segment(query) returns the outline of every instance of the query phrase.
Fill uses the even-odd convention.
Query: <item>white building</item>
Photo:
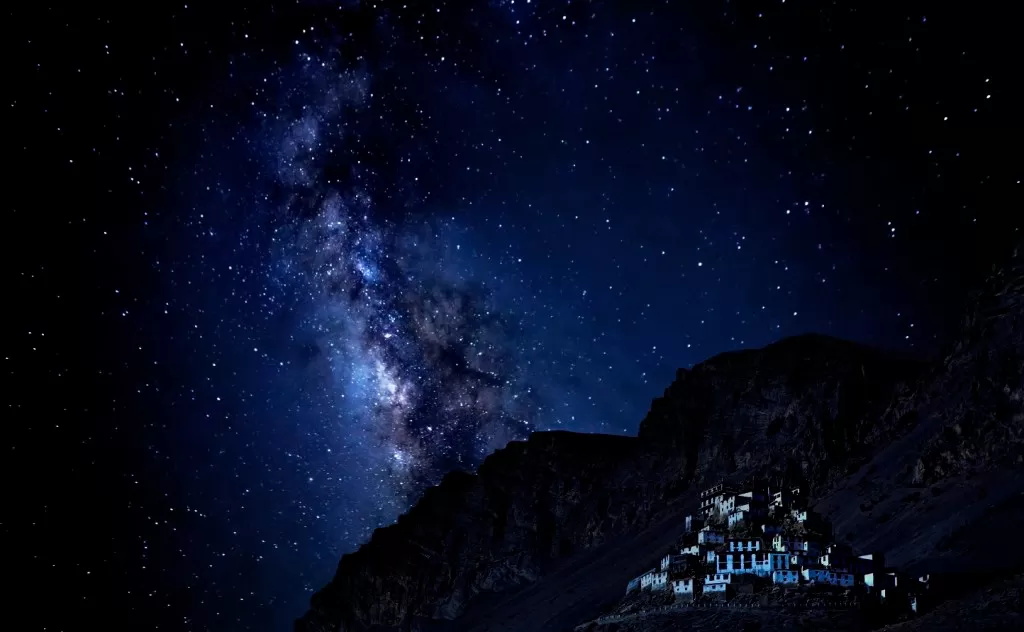
[[[723,490],[702,500],[702,510],[705,516],[711,516],[716,513],[725,515],[735,510],[737,501],[735,493],[727,488],[723,488]]]
[[[772,552],[768,552],[769,560],[769,567],[772,572],[782,569],[790,569],[790,554],[786,553]]]
[[[704,519],[699,516],[687,515],[684,520],[684,533],[692,533],[701,529],[704,525]]]
[[[640,590],[649,590],[655,592],[668,588],[669,584],[669,573],[665,571],[658,573],[652,569],[640,577]]]
[[[702,502],[707,500],[724,494],[726,495],[735,493],[735,489],[731,486],[723,483],[719,483],[702,491],[700,495]]]
[[[698,532],[698,543],[703,545],[720,544],[724,543],[725,539],[724,534],[710,529],[706,527]]]
[[[794,585],[799,584],[801,576],[800,571],[791,569],[778,569],[773,571],[772,576],[772,580],[774,584],[779,584]]]
[[[766,505],[766,495],[761,490],[750,490],[737,494],[737,504],[747,504],[753,506],[762,506]]]
[[[705,516],[709,516],[716,512],[724,513],[728,513],[735,504],[735,493],[733,489],[723,484],[718,484],[701,492],[701,511]]]
[[[824,584],[847,587],[852,587],[855,582],[853,573],[835,571],[824,569],[810,568],[812,569],[803,569],[801,572],[803,579],[809,583],[816,584]]]
[[[678,555],[670,553],[661,559],[659,566],[629,581],[626,591],[667,591],[679,597],[691,597],[700,593],[726,595],[737,582],[749,588],[757,583],[751,576],[770,578],[777,585],[823,584],[851,588],[858,579],[884,599],[894,593],[898,580],[894,572],[884,572],[884,557],[877,553],[857,556],[848,545],[832,543],[824,547],[816,539],[787,537],[777,520],[765,518],[769,507],[778,508],[777,516],[789,516],[798,521],[823,526],[821,533],[831,533],[830,526],[819,515],[807,510],[799,488],[763,491],[755,489],[738,493],[724,485],[717,485],[701,493],[701,515],[689,515],[684,518],[686,535],[680,542]],[[726,537],[726,533],[712,528],[703,517],[715,514],[727,516],[729,525],[748,524],[762,537]],[[709,564],[717,572],[702,578],[683,577],[686,566],[693,562],[691,556]],[[916,592],[900,588],[900,599],[910,599]],[[925,585],[928,578],[922,578],[920,584]]]
[[[719,483],[702,491],[700,496],[702,503],[707,499],[716,495],[726,490],[724,483]]]
[[[734,528],[745,524],[752,518],[748,512],[741,510],[730,512],[727,519],[729,528]]]
[[[668,586],[668,575],[667,570],[653,574],[649,589],[654,592],[667,590]]]
[[[657,572],[657,569],[651,569],[640,576],[640,586],[641,590],[645,590],[649,589],[653,581],[654,576]]]
[[[719,574],[751,574],[764,577],[769,575],[771,570],[769,556],[764,552],[750,551],[752,552],[737,552],[720,554],[717,560],[716,569]]]
[[[730,538],[726,540],[728,551],[732,552],[741,551],[763,551],[763,541],[759,538],[748,538],[744,539]]]
[[[680,566],[686,563],[686,559],[685,555],[674,555],[670,554],[662,558],[659,569],[663,571]]]
[[[736,496],[731,507],[731,512],[729,516],[729,524],[732,526],[743,524],[749,524],[756,519],[762,518],[768,515],[768,507],[765,494],[761,491],[757,490],[751,490],[740,493]]]
[[[718,573],[720,574],[709,575],[705,576],[703,589],[704,593],[726,593],[727,586],[731,583],[731,575]]]
[[[677,596],[693,596],[695,589],[695,583],[693,578],[685,578],[685,579],[672,580],[672,591]]]
[[[791,540],[785,542],[785,549],[791,553],[802,553],[814,558],[819,557],[822,551],[820,543],[813,540]]]
[[[802,497],[801,491],[799,487],[792,487],[790,488],[785,488],[774,491],[770,496],[769,502],[772,506],[779,507],[786,507]]]
[[[787,552],[804,551],[803,542],[797,539],[787,538],[782,534],[780,533],[774,535],[772,539],[772,549],[779,552]]]

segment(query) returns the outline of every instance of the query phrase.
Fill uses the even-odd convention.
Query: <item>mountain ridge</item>
[[[689,369],[680,369],[662,396],[654,400],[635,437],[546,431],[509,444],[488,457],[475,473],[451,472],[393,525],[376,530],[368,543],[342,558],[333,581],[312,597],[310,610],[295,623],[297,632],[376,630],[562,630],[593,614],[617,593],[659,543],[671,544],[681,508],[694,500],[694,488],[720,479],[759,476],[805,479],[820,512],[832,518],[839,535],[862,546],[884,546],[898,563],[916,559],[951,565],[971,563],[970,534],[994,514],[1000,524],[1021,524],[1015,505],[1024,490],[1006,471],[1018,464],[1024,420],[1022,408],[1024,268],[1018,247],[1005,265],[996,267],[970,301],[961,333],[944,357],[935,363],[817,334],[795,335],[759,349],[723,352]],[[955,505],[964,517],[952,522],[945,510]]]

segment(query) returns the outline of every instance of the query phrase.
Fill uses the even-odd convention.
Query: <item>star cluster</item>
[[[538,428],[631,434],[678,367],[810,330],[924,354],[936,352],[957,323],[963,291],[991,257],[1020,235],[1020,177],[1019,99],[1013,90],[1007,21],[919,2],[895,7],[793,0],[637,3],[604,1],[298,2],[257,9],[222,3],[121,9],[21,7],[13,17],[20,88],[8,101],[13,128],[8,270],[15,296],[6,372],[13,475],[44,480],[43,491],[16,488],[17,520],[5,522],[13,541],[30,541],[25,576],[39,611],[137,628],[169,630],[284,630],[333,571],[339,557],[391,522],[450,469],[474,469],[489,452]],[[45,599],[55,590],[67,590],[60,614]]]

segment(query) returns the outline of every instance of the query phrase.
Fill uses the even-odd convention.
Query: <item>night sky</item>
[[[942,347],[977,274],[1021,235],[1022,178],[1018,38],[999,3],[975,2],[943,10],[926,2],[657,2],[485,0],[455,3],[342,1],[233,7],[227,2],[50,9],[30,3],[8,10],[7,191],[4,387],[9,503],[2,522],[19,587],[11,609],[33,611],[28,629],[81,629],[92,622],[139,630],[284,630],[330,577],[339,557],[395,518],[448,469],[472,469],[492,450],[537,428],[630,434],[676,371],[717,354],[811,331],[929,355]]]

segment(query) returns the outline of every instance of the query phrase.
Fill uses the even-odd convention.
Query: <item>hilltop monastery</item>
[[[756,585],[772,584],[794,589],[810,586],[828,586],[838,589],[860,589],[883,602],[898,599],[916,613],[918,595],[926,588],[928,577],[910,579],[886,568],[882,553],[856,554],[849,546],[833,541],[830,524],[809,509],[801,488],[792,486],[735,488],[719,483],[701,493],[699,513],[685,517],[680,546],[662,559],[659,567],[648,570],[628,583],[626,593],[637,591],[671,591],[678,598],[692,598],[700,594],[725,598],[740,592],[753,592]]]

